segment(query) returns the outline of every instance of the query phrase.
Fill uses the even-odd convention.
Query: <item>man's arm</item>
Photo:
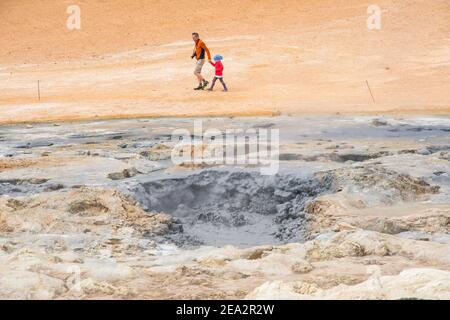
[[[209,50],[205,44],[206,43],[202,42],[202,48],[206,51],[208,58],[209,61],[211,61],[211,55]]]
[[[191,58],[193,59],[196,55],[196,45],[194,45],[193,54],[192,52]]]

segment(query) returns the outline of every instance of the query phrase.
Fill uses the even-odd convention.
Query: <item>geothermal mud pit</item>
[[[450,286],[450,120],[443,117],[413,118],[329,117],[308,118],[271,117],[265,118],[203,119],[204,128],[234,129],[239,128],[280,128],[280,165],[278,174],[266,176],[255,166],[202,165],[185,163],[178,165],[171,163],[170,154],[175,142],[171,138],[171,131],[181,128],[192,129],[193,119],[148,119],[0,126],[0,296],[11,298],[291,298],[365,298],[386,299],[409,298],[449,298]]]
[[[178,244],[191,245],[198,244],[220,246],[226,245],[251,246],[266,244],[278,244],[305,240],[305,221],[304,211],[306,202],[327,191],[330,187],[330,183],[326,181],[310,180],[289,175],[264,176],[254,172],[236,171],[213,171],[209,170],[182,178],[158,180],[142,183],[141,187],[136,189],[136,197],[146,209],[159,212],[168,212],[182,223],[182,235],[175,239]]]

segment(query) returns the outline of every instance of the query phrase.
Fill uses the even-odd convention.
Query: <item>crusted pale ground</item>
[[[428,241],[417,241],[365,230],[352,226],[352,219],[347,217],[346,228],[340,226],[333,233],[324,233],[316,239],[302,244],[294,243],[278,246],[271,245],[240,249],[230,246],[220,248],[204,247],[188,250],[167,246],[164,255],[153,238],[173,231],[173,221],[167,214],[146,214],[134,201],[114,190],[84,188],[75,190],[28,197],[2,197],[0,203],[0,230],[2,234],[0,256],[0,296],[4,298],[23,299],[165,298],[175,298],[324,299],[398,299],[403,298],[448,299],[450,290],[450,258],[449,245]],[[448,231],[450,207],[432,213],[445,223],[426,226],[429,231],[441,230],[443,224]],[[423,218],[408,214],[402,222],[404,228],[414,230]],[[360,224],[361,217],[356,217],[356,225]]]
[[[299,114],[372,114],[387,113],[448,114],[450,110],[450,63],[448,58],[450,53],[450,5],[447,0],[421,1],[380,0],[376,2],[382,11],[382,30],[367,30],[367,10],[372,1],[350,0],[340,4],[330,0],[283,0],[250,1],[230,0],[225,6],[221,1],[213,0],[202,6],[195,6],[188,0],[169,2],[162,0],[114,0],[107,3],[79,0],[82,21],[81,30],[66,29],[67,6],[74,3],[69,0],[30,1],[26,0],[2,0],[0,7],[0,123],[17,122],[133,117]],[[224,55],[225,77],[231,92],[196,92],[191,89],[197,84],[192,73],[194,65],[190,57],[193,45],[191,31],[198,31],[214,53]],[[205,76],[210,79],[214,69],[207,64],[204,69]],[[37,84],[40,80],[41,100],[37,99]],[[365,81],[370,84],[375,100],[374,104]]]
[[[450,161],[448,133],[450,127],[448,118],[411,119],[331,118],[306,119],[277,117],[261,119],[219,119],[205,121],[205,127],[231,128],[245,124],[254,127],[280,127],[284,129],[280,147],[280,175],[285,177],[271,192],[287,198],[290,192],[312,193],[304,207],[295,207],[294,218],[303,221],[299,226],[287,220],[280,225],[284,235],[304,232],[304,241],[290,241],[286,244],[272,244],[273,238],[261,245],[243,246],[221,245],[214,247],[209,243],[186,246],[195,242],[182,238],[181,245],[173,241],[188,231],[174,212],[155,212],[136,201],[140,199],[134,187],[146,185],[149,179],[177,178],[178,186],[185,183],[182,177],[222,169],[218,167],[175,166],[168,161],[173,143],[166,134],[174,127],[192,126],[184,120],[131,120],[68,124],[64,125],[2,126],[0,165],[0,297],[15,299],[140,299],[213,299],[217,298],[260,299],[450,299],[450,196],[449,183]],[[176,209],[195,216],[198,212],[188,207],[193,196],[208,210],[209,203],[202,194],[209,189],[225,193],[226,175],[205,175],[193,187],[207,183],[208,189],[168,189],[159,195],[185,205]],[[298,189],[281,189],[303,182],[289,177],[294,172],[310,176],[320,182]],[[232,231],[245,238],[245,229],[230,228],[218,222],[212,225],[216,237],[226,237]],[[253,181],[242,173],[242,186],[237,186],[243,197]],[[148,193],[164,191],[164,182]],[[363,132],[368,138],[356,137],[354,131]],[[212,184],[215,176],[221,179],[219,185]],[[233,168],[244,174],[249,168]],[[198,220],[198,228],[208,225]],[[287,205],[280,200],[280,211]],[[311,123],[313,130],[303,123]]]

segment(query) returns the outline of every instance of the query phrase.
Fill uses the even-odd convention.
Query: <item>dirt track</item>
[[[117,0],[106,3],[80,0],[82,30],[69,31],[66,27],[66,8],[72,1],[46,1],[4,0],[0,5],[0,122],[41,121],[148,116],[182,116],[350,113],[354,114],[395,113],[448,114],[450,110],[450,4],[447,0],[423,1],[376,1],[382,10],[382,30],[370,32],[366,25],[368,7],[373,1],[240,1],[230,0],[225,4],[214,0],[197,7],[190,1],[180,0],[175,2],[138,0],[133,2]],[[225,76],[231,90],[227,93],[194,92],[193,61],[189,59],[192,48],[190,33],[195,30],[199,32],[212,51],[225,57]],[[214,72],[211,66],[205,66],[205,73],[209,79]],[[365,80],[370,84],[376,103],[372,102]],[[41,86],[41,102],[37,97],[37,80]]]

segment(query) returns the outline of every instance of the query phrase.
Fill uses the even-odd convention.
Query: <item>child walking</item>
[[[226,85],[223,79],[223,71],[224,67],[222,63],[223,57],[220,55],[215,55],[213,59],[214,59],[215,62],[210,61],[211,65],[215,66],[215,75],[213,81],[212,79],[211,87],[207,90],[209,91],[213,91],[214,86],[217,79],[219,79],[224,89],[223,91],[227,92],[228,90]]]

